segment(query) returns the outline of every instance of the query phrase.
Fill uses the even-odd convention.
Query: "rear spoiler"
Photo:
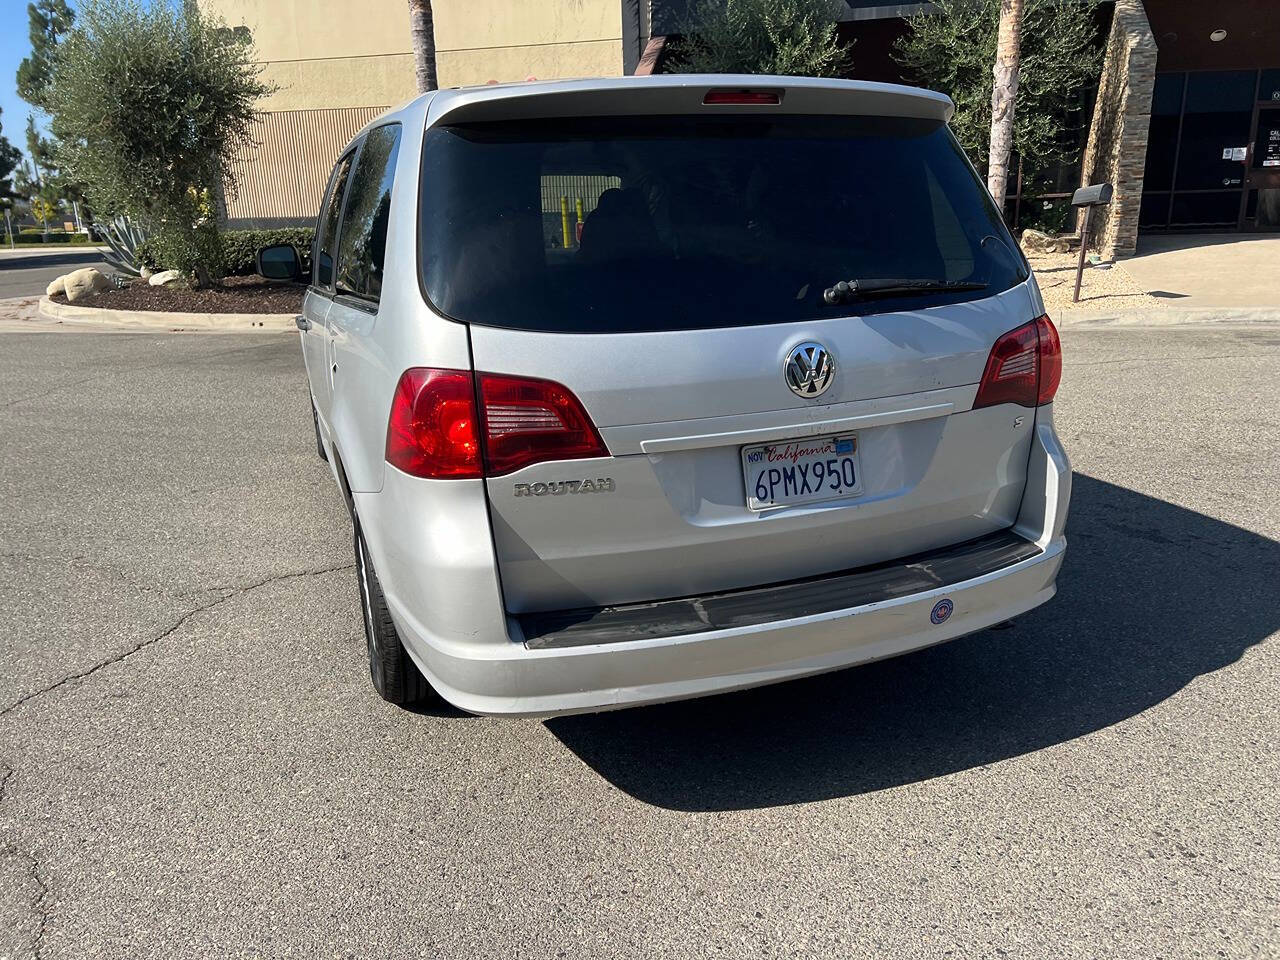
[[[955,107],[947,95],[902,85],[857,81],[771,76],[678,74],[496,85],[438,91],[431,100],[426,125],[481,121],[589,116],[692,115],[703,114],[892,116],[949,122]]]

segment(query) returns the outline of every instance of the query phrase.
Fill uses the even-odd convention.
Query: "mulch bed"
[[[300,312],[305,285],[266,280],[259,277],[227,277],[217,287],[195,290],[173,285],[154,287],[141,280],[119,290],[110,290],[77,300],[72,306],[80,306],[124,310],[195,313],[280,314]],[[63,293],[50,298],[59,303],[69,303]]]

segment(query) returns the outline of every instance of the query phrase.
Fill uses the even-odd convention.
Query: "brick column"
[[[1116,0],[1114,13],[1082,168],[1082,185],[1111,181],[1115,189],[1111,205],[1094,210],[1087,243],[1106,260],[1135,254],[1157,53],[1157,48],[1141,0]]]

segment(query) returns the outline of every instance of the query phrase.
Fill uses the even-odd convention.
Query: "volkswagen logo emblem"
[[[784,363],[784,378],[790,391],[803,398],[814,398],[825,392],[831,384],[836,368],[834,358],[824,346],[815,342],[804,342],[793,348],[788,355]]]

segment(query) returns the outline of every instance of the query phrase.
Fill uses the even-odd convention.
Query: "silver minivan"
[[[778,77],[680,75],[494,86],[428,93],[370,123],[337,160],[322,204],[300,327],[317,439],[353,519],[358,576],[373,684],[385,699],[402,705],[436,695],[471,713],[544,715],[591,711],[751,687],[897,655],[995,625],[1050,599],[1062,558],[1071,473],[1051,416],[1061,370],[1060,342],[1027,265],[947,125],[953,104],[941,94],[886,84]],[[297,276],[298,254],[288,247],[259,251],[264,276]]]

